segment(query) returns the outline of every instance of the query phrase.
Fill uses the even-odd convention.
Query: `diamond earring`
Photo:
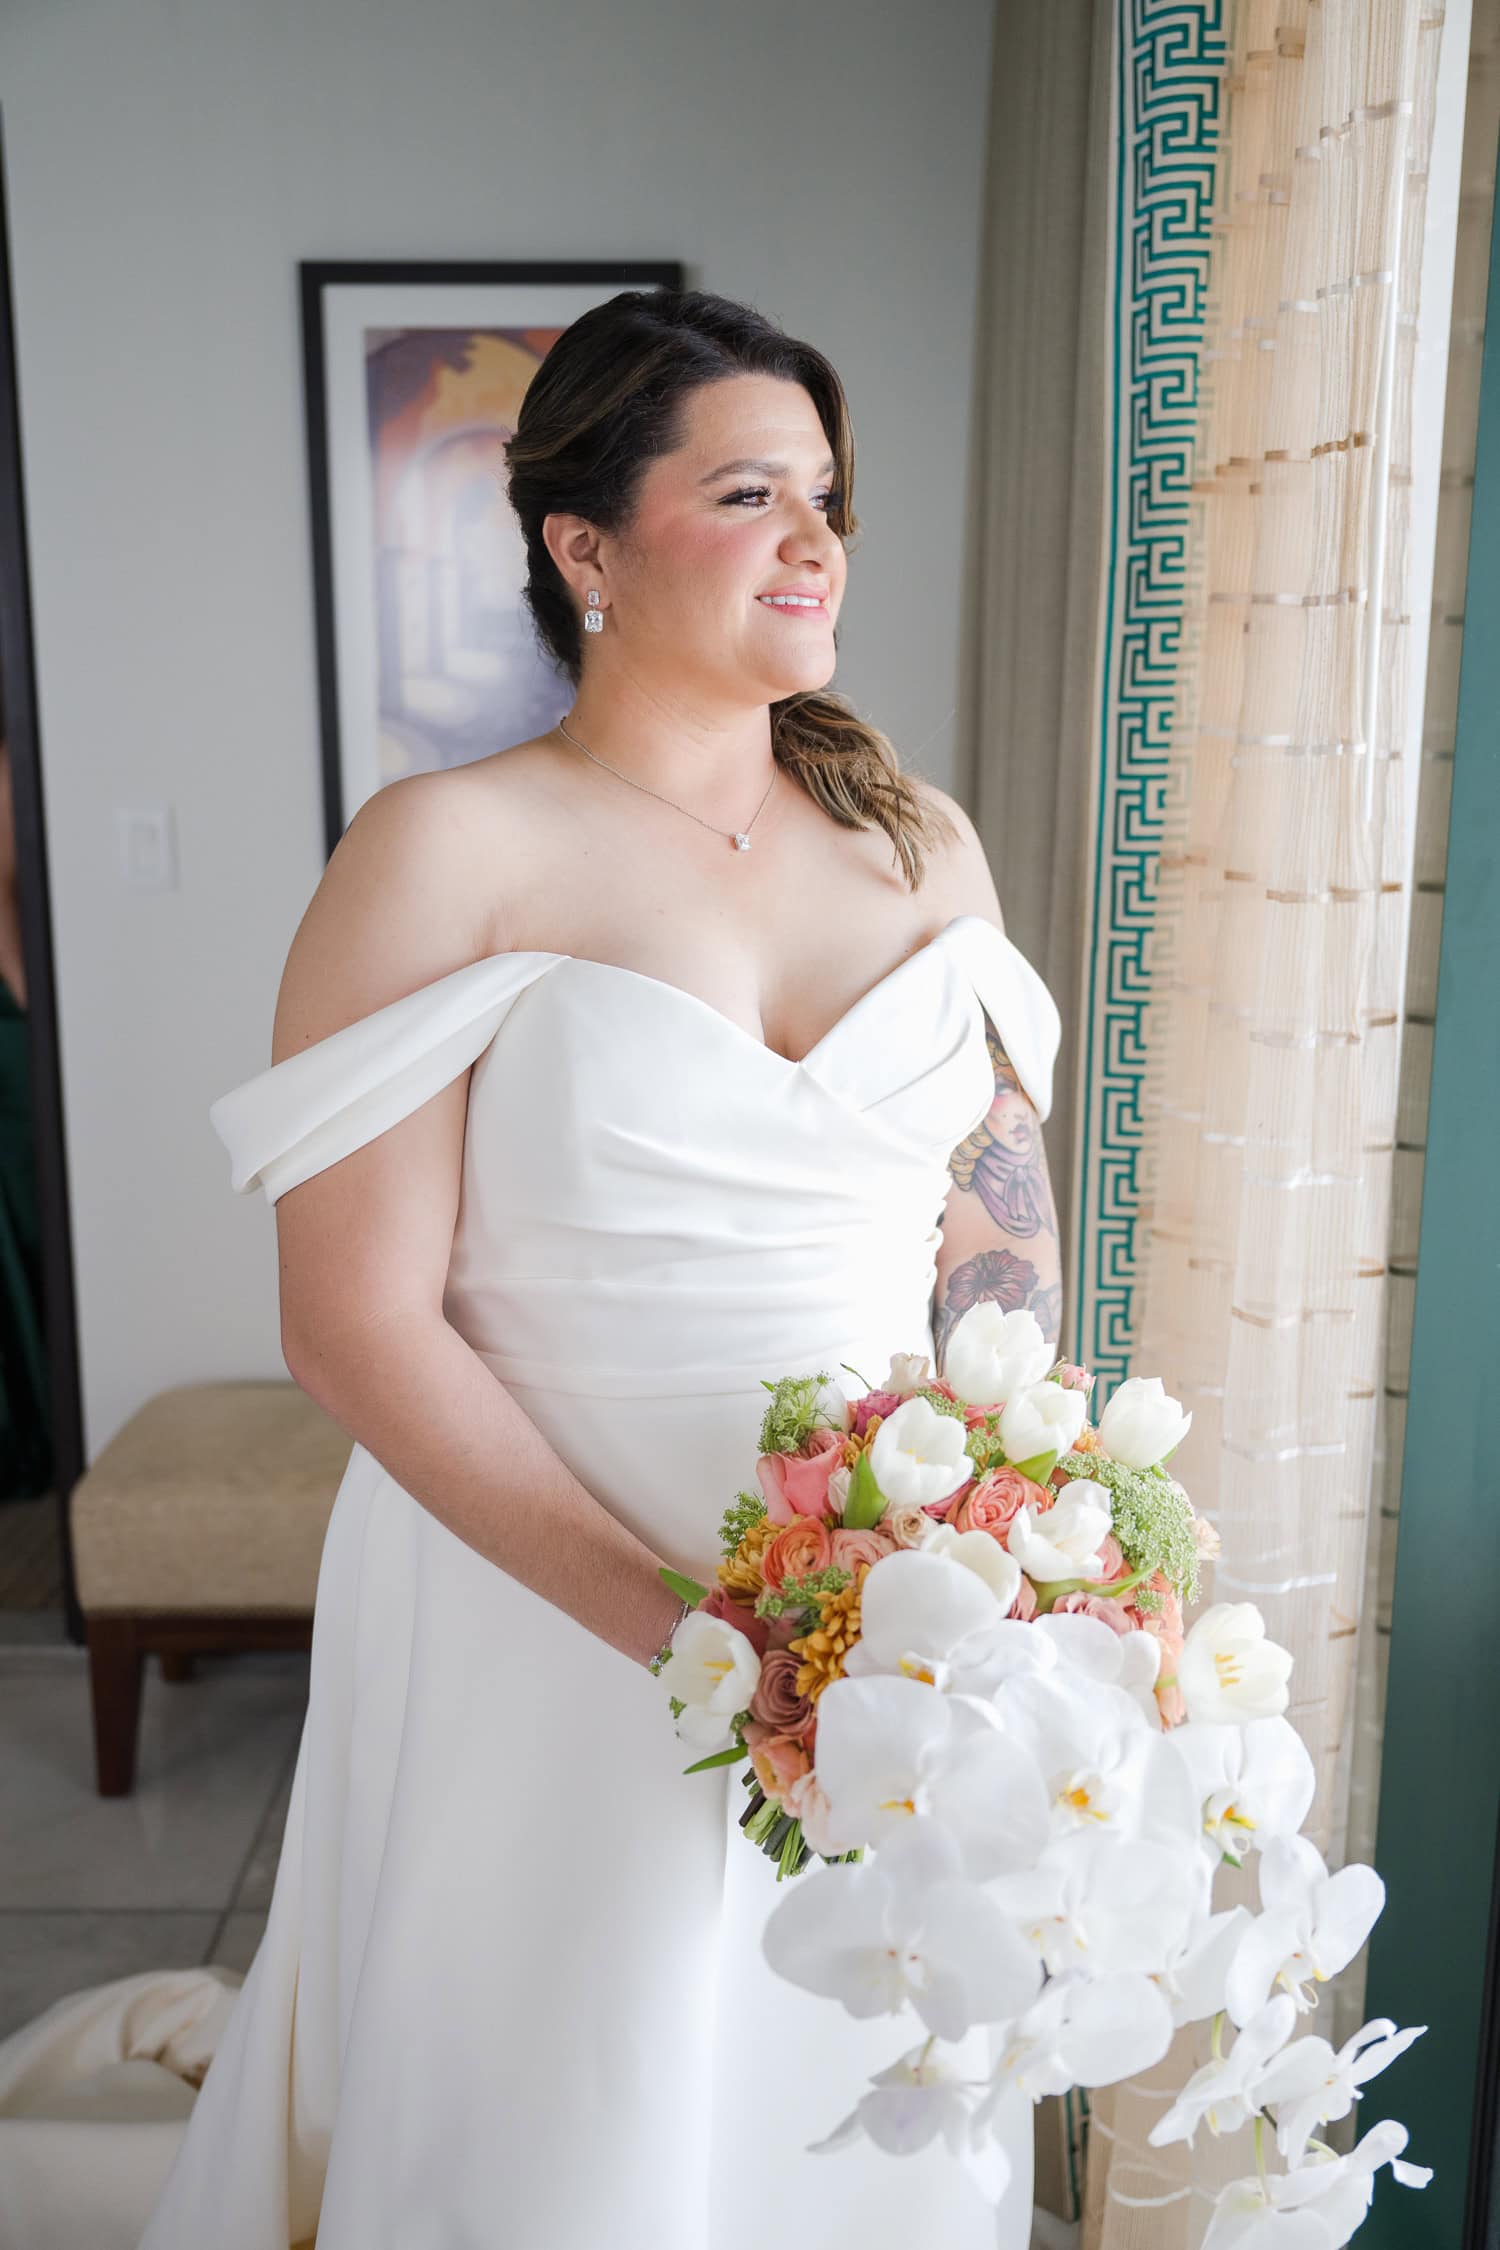
[[[587,596],[587,608],[583,621],[585,631],[596,633],[603,631],[604,620],[603,614],[599,607],[600,594],[598,589],[589,589]]]

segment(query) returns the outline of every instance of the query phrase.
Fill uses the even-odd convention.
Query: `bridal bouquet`
[[[1185,1625],[1214,1536],[1165,1465],[1192,1421],[1156,1380],[1124,1382],[1091,1424],[1089,1372],[1054,1363],[1033,1315],[975,1305],[952,1330],[941,1379],[922,1357],[896,1354],[883,1384],[850,1400],[826,1373],[769,1383],[755,1493],[741,1492],[724,1516],[715,1587],[662,1572],[691,1608],[663,1666],[679,1737],[700,1754],[688,1771],[747,1762],[744,1831],[791,1877],[822,1861],[767,1917],[763,1949],[776,1972],[862,2018],[912,2011],[927,2036],[875,2077],[819,2151],[866,2137],[896,2155],[941,2139],[998,2196],[1007,2170],[994,2122],[1011,2088],[1040,2096],[1113,2083],[1158,2063],[1180,2026],[1213,2018],[1211,2054],[1151,2132],[1155,2145],[1254,2123],[1254,2171],[1222,2191],[1201,2250],[1337,2250],[1362,2223],[1380,2166],[1414,2187],[1432,2175],[1401,2160],[1406,2128],[1383,2120],[1345,2156],[1317,2137],[1422,2030],[1372,2021],[1336,2052],[1319,2036],[1292,2037],[1317,1990],[1361,1949],[1385,1901],[1379,1876],[1357,1864],[1331,1874],[1301,1828],[1315,1793],[1311,1757],[1284,1714],[1291,1663],[1253,1604],[1215,1604]],[[1260,1910],[1213,1908],[1215,1869],[1257,1857]],[[979,2031],[991,2060],[982,2075],[965,2067]],[[1286,2169],[1267,2168],[1267,2126]]]

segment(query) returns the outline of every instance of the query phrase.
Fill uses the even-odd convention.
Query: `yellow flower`
[[[749,1526],[733,1554],[718,1565],[717,1574],[720,1583],[732,1598],[754,1600],[764,1590],[759,1560],[779,1527],[764,1515]]]
[[[803,1659],[796,1677],[796,1691],[815,1701],[832,1681],[842,1675],[847,1654],[860,1637],[862,1583],[871,1564],[861,1564],[851,1585],[822,1599],[818,1626],[789,1642],[790,1651]]]
[[[862,1434],[850,1433],[845,1440],[841,1457],[844,1466],[853,1469],[862,1453],[867,1450],[883,1419],[879,1412],[872,1412]]]

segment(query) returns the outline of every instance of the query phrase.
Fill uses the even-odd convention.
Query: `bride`
[[[912,2045],[912,2019],[859,2022],[773,1978],[759,1951],[775,1870],[738,1835],[738,1774],[689,1778],[651,1662],[681,1615],[657,1566],[711,1575],[719,1513],[752,1476],[766,1377],[821,1369],[873,1384],[892,1350],[926,1350],[977,1299],[1032,1305],[1056,1338],[1059,1245],[1040,1141],[1059,1023],[1044,984],[1003,934],[994,882],[968,818],[827,688],[847,580],[854,447],[843,389],[827,359],[746,306],[695,292],[621,294],[573,323],[534,376],[508,456],[536,629],[576,692],[558,729],[453,771],[404,778],[365,803],[335,850],[286,961],[269,1067],[213,1104],[235,1186],[275,1205],[286,1365],[355,1440],[321,1558],[308,1706],[269,1921],[140,2247],[149,2250],[694,2250],[841,2231],[864,2250],[1025,2250],[1031,2218],[1030,2105],[1018,2098],[1003,2121],[1013,2178],[1000,2213],[939,2147],[899,2160],[870,2147],[811,2155],[867,2080]]]

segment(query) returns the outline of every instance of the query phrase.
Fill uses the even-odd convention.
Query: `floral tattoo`
[[[1056,1214],[1038,1117],[994,1028],[986,1020],[986,1039],[996,1089],[987,1115],[953,1152],[948,1168],[956,1189],[974,1194],[1003,1240],[980,1250],[949,1271],[934,1310],[934,1338],[940,1365],[952,1327],[978,1302],[994,1301],[1007,1311],[1026,1308],[1034,1313],[1045,1335],[1055,1346],[1060,1330],[1062,1296]]]

